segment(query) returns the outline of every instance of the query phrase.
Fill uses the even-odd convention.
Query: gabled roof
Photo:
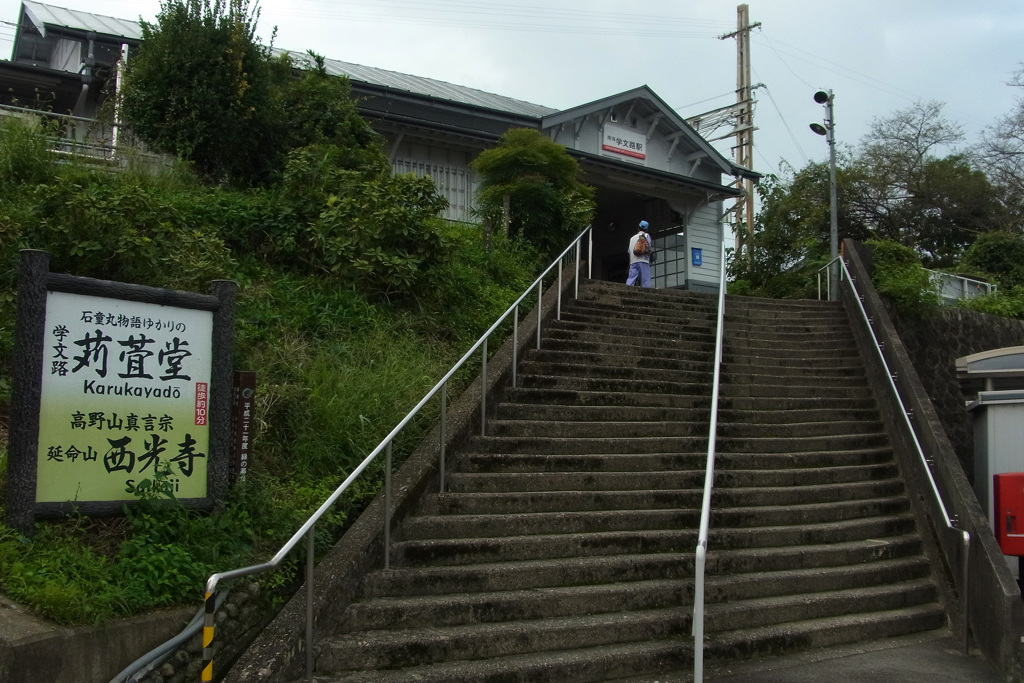
[[[628,103],[639,114],[648,120],[654,120],[658,126],[667,126],[670,130],[666,135],[670,140],[674,137],[681,137],[688,143],[688,147],[701,151],[726,174],[735,176],[739,175],[756,179],[761,175],[738,166],[719,152],[655,93],[646,84],[637,88],[601,99],[566,110],[553,113],[544,117],[541,124],[542,129],[546,129],[593,115],[603,116],[614,107]]]
[[[46,37],[47,27],[52,26],[90,32],[137,42],[142,39],[142,31],[140,22],[121,19],[48,5],[30,0],[22,0],[22,17],[27,18],[44,37]]]

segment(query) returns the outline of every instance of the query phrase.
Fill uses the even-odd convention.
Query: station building
[[[594,222],[593,276],[599,279],[625,281],[628,268],[627,244],[640,220],[647,220],[660,257],[652,270],[655,287],[717,292],[727,206],[742,194],[742,180],[759,180],[759,174],[739,166],[722,155],[646,85],[562,110],[433,79],[325,58],[327,73],[348,78],[361,113],[382,137],[395,172],[430,176],[449,203],[446,219],[471,222],[477,182],[470,162],[482,151],[496,146],[502,133],[512,128],[536,128],[564,147],[580,164],[585,182],[596,188],[597,210]],[[140,23],[23,0],[10,61],[0,61],[0,103],[12,111],[27,108],[44,108],[85,122],[94,118],[117,77],[118,64],[130,59],[140,44],[142,33]],[[308,63],[307,53],[296,51],[291,54],[300,69]],[[101,132],[108,141],[116,136],[110,131]]]

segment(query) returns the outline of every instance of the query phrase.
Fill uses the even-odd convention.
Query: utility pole
[[[753,133],[755,129],[753,122],[753,85],[751,77],[750,44],[750,30],[761,26],[760,22],[749,24],[749,5],[743,4],[737,7],[737,28],[735,32],[720,36],[722,40],[733,37],[737,38],[737,115],[733,135],[737,138],[734,148],[734,156],[738,166],[753,170]],[[749,179],[737,180],[737,185],[745,191],[736,201],[734,208],[734,227],[737,257],[744,253],[749,265],[753,265],[754,201],[753,181]]]

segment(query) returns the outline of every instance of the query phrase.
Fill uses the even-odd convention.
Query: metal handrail
[[[692,626],[692,633],[694,640],[694,682],[703,680],[704,595],[704,575],[709,531],[711,494],[713,486],[721,363],[723,354],[725,292],[726,288],[725,240],[722,244],[715,354],[706,470],[703,494],[699,534],[695,554],[694,608]]]
[[[202,681],[212,681],[212,648],[216,610],[216,590],[219,582],[260,573],[276,568],[298,544],[303,537],[307,537],[306,583],[306,678],[312,677],[314,569],[314,537],[315,525],[353,482],[382,451],[386,452],[384,530],[384,569],[389,568],[389,554],[391,511],[391,457],[393,440],[429,400],[441,391],[442,396],[441,435],[441,490],[444,491],[445,410],[447,383],[477,350],[482,350],[483,358],[481,376],[481,435],[485,435],[487,340],[510,315],[514,315],[512,367],[515,367],[518,342],[518,307],[536,287],[538,293],[537,316],[537,348],[540,349],[540,335],[544,278],[557,266],[558,271],[557,320],[561,313],[561,276],[563,259],[574,249],[576,250],[576,283],[575,296],[578,296],[579,272],[583,237],[588,237],[588,247],[592,249],[591,227],[589,225],[547,268],[380,443],[335,490],[268,562],[213,574],[208,578],[205,588],[205,616],[203,634],[203,652]],[[588,278],[592,272],[592,252],[588,252]],[[511,383],[515,387],[515,372]]]
[[[962,580],[961,587],[961,595],[963,615],[962,642],[964,654],[969,652],[968,629],[968,566],[971,536],[968,531],[958,528],[955,521],[948,512],[932,472],[931,467],[918,438],[908,411],[896,385],[894,376],[890,369],[879,341],[874,331],[871,319],[868,315],[847,265],[842,256],[838,256],[818,271],[820,280],[820,272],[837,261],[841,264],[840,279],[845,275],[879,357],[890,387],[899,407],[933,494],[947,528],[960,534],[964,550],[961,565]]]
[[[164,155],[148,151],[138,144],[117,144],[118,130],[130,131],[130,125],[121,121],[102,121],[96,118],[83,117],[70,114],[4,104],[0,104],[0,117],[7,115],[29,115],[67,123],[71,130],[71,135],[46,135],[47,139],[51,142],[51,152],[58,154],[76,154],[93,159],[113,160],[127,150],[133,156],[158,160],[165,159]],[[77,131],[84,131],[81,136],[77,135]]]

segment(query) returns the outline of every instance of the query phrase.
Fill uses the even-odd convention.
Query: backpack
[[[646,235],[642,234],[641,233],[633,249],[633,254],[639,257],[648,255],[650,252],[650,246]]]

